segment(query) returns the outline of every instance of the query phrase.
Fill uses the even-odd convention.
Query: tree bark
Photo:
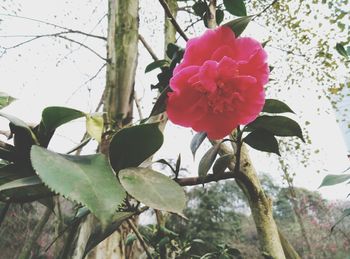
[[[107,48],[107,57],[106,82],[104,100],[105,126],[106,130],[121,128],[132,121],[133,94],[138,54],[138,0],[108,0],[108,25]],[[126,258],[124,241],[129,230],[127,226],[122,225],[117,231],[102,242],[86,256],[90,259],[107,258],[115,258],[122,259]],[[67,258],[81,259],[88,240],[94,228],[98,223],[93,215],[88,215],[85,220],[78,228],[75,244]],[[101,144],[100,151],[108,156],[108,138],[103,138]]]

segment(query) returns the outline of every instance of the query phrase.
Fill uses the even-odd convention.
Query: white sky
[[[88,112],[94,110],[99,100],[104,87],[105,69],[93,81],[83,84],[103,66],[103,60],[84,48],[66,41],[49,38],[42,38],[9,51],[0,58],[0,90],[19,99],[4,111],[17,116],[28,122],[38,123],[43,108],[47,106],[59,105],[72,107]],[[312,150],[319,150],[318,154],[312,153],[309,166],[305,168],[296,160],[293,164],[293,170],[296,174],[295,180],[296,186],[301,186],[316,190],[325,175],[331,173],[338,174],[349,166],[349,161],[346,156],[346,147],[332,111],[326,98],[319,100],[308,79],[304,79],[302,87],[280,93],[277,97],[286,101],[291,108],[299,115],[303,112],[303,117],[293,116],[299,122],[310,121],[308,128],[312,141]],[[67,27],[105,36],[106,18],[96,27],[97,22],[103,17],[107,9],[106,0],[88,1],[82,5],[80,1],[53,1],[37,0],[33,1],[16,0],[0,2],[0,13],[12,14],[19,7],[18,15],[47,21]],[[183,167],[187,167],[192,174],[196,173],[199,159],[210,145],[205,145],[201,147],[194,163],[188,146],[193,133],[190,129],[180,127],[169,124],[165,132],[165,142],[157,157],[176,159],[179,152],[182,154]],[[163,40],[158,36],[162,34],[163,13],[157,1],[146,0],[141,2],[141,33],[152,46],[158,55],[162,57]],[[27,35],[52,33],[57,31],[52,27],[22,19],[0,16],[0,36],[9,35]],[[157,71],[145,75],[143,72],[147,64],[152,61],[148,54],[140,44],[139,51],[140,58],[138,69],[136,87],[138,94],[144,102],[144,115],[149,114],[150,104],[155,93],[150,92],[150,84],[156,82]],[[78,143],[84,132],[84,120],[79,120],[61,128],[50,147],[59,152],[65,152]],[[269,156],[257,151],[251,151],[253,160],[258,171],[270,173],[276,181],[281,182],[281,174],[276,168],[277,161],[274,155]],[[326,197],[344,199],[350,190],[345,184],[323,189],[318,190]],[[73,39],[82,41],[103,56],[105,55],[105,46],[103,41],[72,35]],[[268,38],[267,32],[252,23],[244,34],[253,36],[261,41]],[[10,46],[22,41],[24,38],[0,38],[0,46]],[[268,49],[272,63],[281,53]],[[0,128],[7,127],[7,120],[0,120]],[[196,32],[201,33],[204,29],[200,24]],[[86,150],[92,152],[93,144]],[[299,93],[304,88],[303,96]],[[289,155],[293,161],[293,154]],[[321,110],[317,111],[318,106]]]

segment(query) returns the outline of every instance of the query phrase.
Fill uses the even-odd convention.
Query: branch
[[[153,258],[151,252],[150,252],[148,247],[145,241],[135,225],[132,221],[133,220],[127,219],[127,222],[130,227],[131,228],[138,239],[140,243],[144,249],[149,259],[151,259]]]
[[[275,0],[266,7],[259,13],[255,15],[252,19],[252,21],[256,18],[260,16],[264,13],[278,1],[279,0]]]
[[[172,14],[168,5],[164,0],[159,0],[159,1],[163,8],[167,16],[170,20],[173,25],[178,33],[179,33],[184,40],[187,41],[189,40],[185,33],[184,32],[181,28]]]
[[[200,185],[211,182],[217,182],[221,180],[236,178],[235,174],[231,172],[226,172],[222,174],[208,174],[207,176],[203,177],[195,177],[181,178],[173,179],[181,186],[189,186]]]
[[[139,39],[143,45],[149,53],[154,60],[155,61],[159,60],[159,59],[156,55],[155,53],[150,46],[145,40],[142,35],[139,34]]]
[[[41,20],[28,17],[20,16],[16,15],[6,14],[0,13],[0,16],[4,16],[16,18],[23,19],[40,23],[51,26],[57,28],[62,29],[67,31],[64,33],[74,33],[81,34],[86,36],[95,38],[107,41],[106,37],[101,36],[88,33],[78,30],[71,29],[63,26]]]
[[[84,44],[80,42],[69,38],[61,35],[58,36],[58,37],[72,42],[77,44],[89,50],[103,60],[107,62],[109,61],[107,59],[103,57],[91,48]]]
[[[80,42],[67,37],[61,35],[66,34],[70,32],[64,31],[63,32],[59,32],[50,34],[34,35],[26,35],[28,36],[23,35],[22,37],[32,37],[32,38],[22,42],[9,47],[1,47],[5,50],[3,54],[8,50],[16,48],[28,43],[29,43],[35,40],[46,37],[56,37],[64,39],[70,41],[83,47],[87,49],[96,55],[100,58],[105,61],[107,61],[107,59],[103,57],[98,53],[94,50],[86,45]],[[8,36],[0,36],[3,37],[10,37]]]

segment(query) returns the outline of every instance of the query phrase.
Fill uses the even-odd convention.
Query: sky
[[[70,42],[49,37],[44,37],[9,50],[0,57],[0,91],[5,92],[17,98],[16,102],[4,109],[7,113],[15,115],[29,123],[38,123],[44,107],[56,105],[67,106],[91,113],[99,102],[104,86],[105,69],[103,68],[104,60],[85,48]],[[330,199],[345,199],[350,190],[347,185],[317,189],[326,174],[339,174],[350,166],[343,135],[336,121],[336,115],[326,98],[319,99],[318,95],[310,85],[312,81],[306,78],[301,82],[302,96],[298,87],[278,94],[268,92],[268,96],[284,100],[296,113],[292,118],[300,122],[309,121],[307,128],[312,141],[310,163],[306,168],[291,154],[284,154],[281,158],[291,160],[292,167],[291,171],[296,174],[294,181],[296,186],[320,191],[323,196]],[[3,37],[8,36],[50,34],[61,30],[54,27],[25,19],[11,17],[7,15],[18,15],[48,22],[98,35],[106,35],[106,0],[88,1],[82,5],[80,1],[53,1],[37,0],[33,1],[16,0],[0,2],[0,46],[12,46],[27,39],[18,37]],[[194,133],[191,129],[181,127],[168,123],[165,133],[165,143],[156,156],[157,158],[176,159],[180,152],[182,157],[182,167],[186,167],[190,175],[196,175],[199,159],[209,147],[208,142],[201,147],[194,161],[188,145]],[[140,32],[150,44],[159,57],[163,56],[162,28],[163,14],[157,1],[146,0],[141,2],[140,17]],[[144,69],[152,60],[140,43],[136,85],[137,96],[142,100],[144,116],[149,113],[156,94],[150,90],[150,84],[155,83],[158,70],[145,74]],[[78,143],[85,131],[85,120],[77,120],[60,128],[49,148],[59,152],[65,152]],[[276,156],[250,150],[257,171],[269,173],[278,183],[283,183]],[[105,57],[105,43],[98,39],[94,39],[79,35],[70,35],[73,39],[82,41],[100,55]],[[254,23],[245,30],[245,35],[250,35],[261,41],[267,39],[269,31]],[[267,48],[271,65],[277,62],[286,54]],[[204,31],[204,27],[199,23],[195,30],[188,33],[191,37]],[[94,151],[95,143],[91,143],[83,152],[88,153]],[[0,129],[7,128],[7,120],[0,119]],[[184,42],[180,39],[178,43],[184,47]],[[184,14],[179,17],[185,19]]]

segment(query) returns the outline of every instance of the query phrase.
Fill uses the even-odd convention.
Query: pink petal
[[[199,72],[199,78],[203,89],[213,92],[215,91],[217,87],[216,85],[217,71],[218,63],[210,60],[211,61],[207,61],[200,67]]]
[[[198,66],[190,66],[183,69],[176,74],[174,74],[169,83],[170,86],[172,90],[176,91],[180,91],[183,87],[185,87],[190,84],[189,83],[190,78],[197,74],[199,70],[200,67]]]

